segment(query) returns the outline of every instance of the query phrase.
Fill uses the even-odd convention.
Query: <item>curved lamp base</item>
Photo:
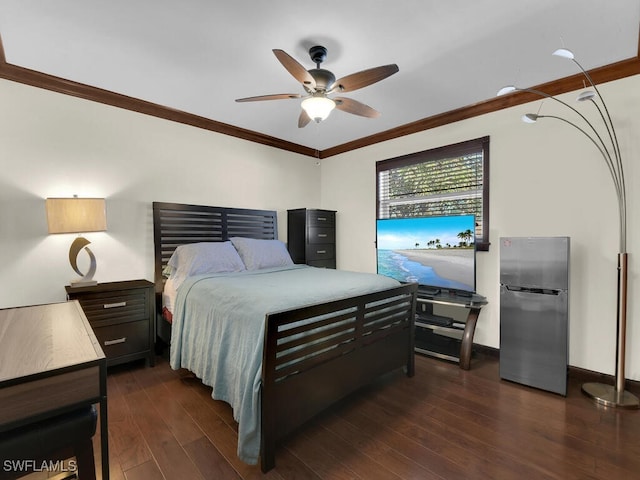
[[[96,270],[96,260],[94,255],[90,249],[86,246],[91,243],[85,238],[80,236],[75,239],[70,248],[69,255],[69,261],[73,269],[81,278],[70,282],[72,287],[90,286],[97,285],[97,281],[93,280],[93,276]],[[84,249],[87,253],[90,260],[89,269],[85,275],[80,271],[77,265],[77,259],[79,252]]]
[[[82,278],[74,280],[70,280],[70,286],[73,287],[80,287],[93,286],[97,285],[98,282],[95,280],[86,280]]]
[[[640,408],[640,403],[638,397],[627,391],[616,391],[615,386],[599,383],[586,383],[582,385],[582,391],[598,403],[608,407],[613,407],[631,409],[635,409]]]

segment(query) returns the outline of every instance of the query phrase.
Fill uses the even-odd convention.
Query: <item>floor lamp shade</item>
[[[105,200],[100,198],[46,198],[48,229],[49,234],[76,233],[82,233],[102,231],[106,231],[106,209]],[[69,261],[74,271],[83,278],[71,282],[73,286],[92,285],[98,283],[92,279],[96,269],[96,259],[92,252],[87,245],[91,242],[79,235],[72,244],[69,253]],[[89,256],[90,260],[89,270],[85,273],[81,272],[77,265],[77,257],[81,250],[85,250]]]

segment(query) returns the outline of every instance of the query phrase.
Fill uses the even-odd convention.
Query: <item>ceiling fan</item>
[[[301,83],[307,94],[277,94],[257,96],[237,99],[236,102],[242,102],[304,98],[301,104],[302,109],[298,121],[298,128],[304,127],[312,120],[318,123],[326,118],[334,108],[349,113],[370,118],[379,117],[380,113],[367,105],[352,99],[341,97],[330,98],[329,94],[354,91],[382,80],[399,71],[398,65],[393,64],[376,67],[345,76],[337,80],[333,73],[320,67],[327,55],[327,49],[322,46],[314,46],[309,49],[310,58],[316,65],[315,69],[306,70],[299,62],[282,50],[274,49],[273,53],[292,76]]]

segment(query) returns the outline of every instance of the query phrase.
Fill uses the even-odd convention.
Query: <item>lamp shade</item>
[[[48,232],[52,234],[63,233],[80,233],[89,232],[106,231],[106,211],[105,200],[101,198],[77,198],[46,198],[46,207],[48,226]]]
[[[573,53],[569,50],[564,48],[560,48],[553,52],[552,55],[572,60],[575,58]]]

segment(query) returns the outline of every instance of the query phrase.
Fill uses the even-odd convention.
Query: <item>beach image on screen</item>
[[[474,239],[475,221],[473,215],[454,216],[387,219],[377,221],[377,253],[378,273],[403,281],[416,282],[420,284],[447,289],[475,291],[475,252]]]

